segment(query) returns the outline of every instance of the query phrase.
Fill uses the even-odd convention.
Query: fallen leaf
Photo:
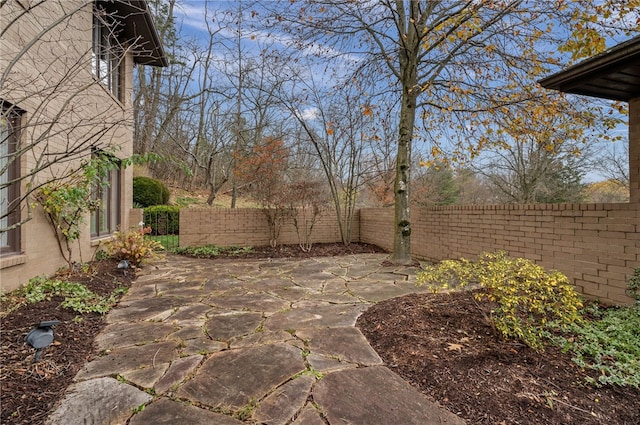
[[[455,351],[453,350],[461,351],[463,347],[461,344],[452,343],[448,343],[448,345],[447,350],[450,351]]]

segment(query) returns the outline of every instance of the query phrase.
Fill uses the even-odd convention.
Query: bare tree
[[[593,158],[594,145],[599,135],[583,131],[590,123],[584,121],[582,114],[576,113],[572,118],[566,113],[559,113],[558,108],[564,108],[564,101],[554,101],[550,98],[545,106],[523,108],[516,114],[510,114],[501,118],[496,117],[499,131],[487,136],[495,139],[490,141],[492,149],[476,163],[476,172],[486,177],[501,203],[544,203],[581,202],[585,199],[583,177],[595,168]]]
[[[312,247],[313,242],[312,235],[314,227],[317,221],[322,215],[326,209],[328,204],[326,194],[320,181],[300,181],[289,186],[289,200],[291,204],[292,217],[301,250],[304,252],[310,252]]]
[[[395,152],[396,148],[393,142],[398,131],[396,121],[392,120],[393,112],[393,106],[382,107],[379,101],[378,106],[375,112],[375,133],[370,135],[365,150],[364,160],[367,164],[367,168],[368,172],[365,180],[368,196],[373,205],[386,207],[394,205],[395,158]]]
[[[387,0],[376,2],[356,2],[349,0],[309,0],[292,3],[286,8],[281,5],[271,7],[273,25],[288,30],[298,49],[306,54],[314,53],[351,71],[342,81],[358,80],[362,75],[377,75],[379,80],[384,80],[376,94],[392,95],[399,101],[396,162],[394,243],[393,260],[398,263],[410,263],[411,220],[410,215],[410,173],[412,162],[412,146],[418,122],[421,136],[435,143],[459,134],[453,154],[462,156],[462,151],[469,151],[472,155],[482,148],[480,132],[490,124],[492,112],[528,100],[531,93],[521,90],[548,70],[547,66],[557,61],[548,46],[561,45],[563,41],[554,38],[552,21],[560,25],[568,22],[585,8],[595,16],[596,10],[585,1],[559,8],[550,6],[548,2],[529,2],[522,0],[510,0],[501,2],[462,0],[434,1]],[[587,38],[583,33],[576,33],[579,44]],[[566,50],[574,50],[576,46],[564,44]],[[440,148],[434,144],[434,154]]]
[[[167,127],[161,123],[168,121],[162,117],[162,111],[174,111],[163,115],[173,115],[180,108],[180,97],[175,95],[181,91],[177,89],[171,90],[172,82],[171,76],[183,76],[184,63],[180,61],[181,55],[176,46],[177,38],[174,12],[177,0],[150,0],[150,4],[156,23],[160,37],[166,47],[171,53],[172,60],[167,68],[157,68],[137,67],[135,74],[135,87],[133,103],[134,123],[135,152],[142,154],[154,151],[161,128]]]
[[[628,190],[630,181],[629,174],[629,145],[623,142],[622,147],[614,146],[611,149],[607,150],[598,163],[598,168],[605,178]]]
[[[298,123],[305,137],[300,141],[308,144],[310,154],[315,156],[320,165],[329,189],[338,222],[342,242],[348,245],[351,241],[352,225],[357,206],[358,194],[366,182],[365,177],[371,164],[363,160],[363,154],[369,138],[373,133],[370,107],[360,95],[346,89],[340,90],[320,87],[311,74],[306,80],[290,87],[291,93],[283,102],[290,111],[292,116]]]
[[[458,190],[458,203],[463,205],[497,204],[499,201],[483,176],[475,172],[469,167],[461,167],[455,170],[455,179]]]
[[[159,21],[160,33],[171,58],[170,66],[163,70],[150,70],[139,68],[136,74],[135,110],[134,123],[137,152],[157,152],[166,160],[154,165],[151,170],[153,174],[186,189],[205,188],[209,191],[207,203],[212,205],[220,189],[232,177],[233,159],[231,139],[235,133],[229,121],[229,98],[224,87],[219,84],[219,59],[217,53],[223,47],[219,34],[223,30],[224,18],[217,24],[207,1],[203,5],[202,21],[206,36],[196,38],[183,36],[181,23],[174,17],[180,5],[176,0],[152,0],[153,11]]]
[[[581,202],[585,199],[583,178],[586,173],[587,155],[584,151],[578,156],[568,150],[554,151],[548,151],[542,146],[537,144],[516,142],[493,154],[485,166],[480,168],[493,189],[499,203],[515,203],[519,204],[536,203],[554,203]]]
[[[248,192],[253,199],[259,203],[266,218],[270,231],[270,246],[277,247],[280,231],[285,219],[289,217],[291,212],[289,188],[286,179],[286,171],[288,167],[288,150],[281,139],[267,138],[263,143],[253,146],[252,151],[241,158],[237,158],[235,171],[240,180],[250,181]]]

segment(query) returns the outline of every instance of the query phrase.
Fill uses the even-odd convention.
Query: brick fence
[[[637,204],[548,204],[542,205],[461,206],[457,207],[412,208],[412,254],[418,258],[433,261],[460,257],[475,258],[480,252],[503,250],[510,255],[528,258],[545,267],[563,272],[586,296],[617,304],[628,304],[633,301],[625,293],[628,278],[636,267],[640,267],[640,209]],[[393,209],[364,209],[360,211],[361,241],[374,244],[389,250],[393,247]]]
[[[180,246],[201,246],[209,244],[220,246],[263,246],[269,244],[269,228],[265,214],[260,209],[249,209],[191,208],[181,209],[180,216]],[[314,243],[327,243],[341,241],[336,215],[328,212],[319,217],[313,228],[312,239]],[[287,219],[281,230],[278,242],[282,244],[295,244],[299,243],[295,227],[291,219]],[[360,240],[359,227],[359,212],[352,225],[352,241]]]
[[[480,252],[502,250],[511,255],[532,259],[543,266],[561,271],[586,295],[609,303],[628,304],[633,301],[625,293],[627,279],[640,264],[640,209],[638,204],[555,204],[547,205],[462,206],[456,207],[412,208],[412,253],[416,258],[433,261],[459,257],[475,258]],[[264,215],[257,209],[224,209],[191,208],[181,210],[180,223],[180,246],[199,246],[207,244],[256,246],[269,244],[268,227]],[[360,210],[354,222],[352,241],[371,243],[390,251],[393,246],[393,208],[370,208]],[[314,229],[313,240],[318,243],[340,241],[335,215],[325,214]],[[294,244],[298,242],[294,228],[290,221],[282,229],[280,244]]]

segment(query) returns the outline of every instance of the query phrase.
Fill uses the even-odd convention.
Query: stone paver
[[[154,386],[155,392],[157,394],[163,394],[169,390],[175,385],[179,385],[184,379],[187,376],[196,368],[203,359],[203,355],[193,355],[188,357],[180,358],[172,362],[166,373]]]
[[[124,423],[138,407],[143,406],[152,399],[150,395],[130,385],[121,383],[111,378],[100,378],[74,384],[69,389],[59,408],[47,419],[46,425],[114,425]]]
[[[265,329],[274,330],[293,330],[314,327],[335,327],[354,326],[358,316],[367,308],[364,304],[334,305],[326,305],[325,304],[308,305],[272,315],[265,322]]]
[[[300,349],[284,344],[274,344],[226,351],[213,354],[202,366],[196,376],[181,387],[177,392],[177,397],[190,399],[209,406],[234,410],[242,409],[254,400],[260,400],[271,390],[278,387],[305,369]]]
[[[173,326],[168,323],[144,322],[134,322],[132,323],[120,322],[108,326],[97,336],[96,341],[99,350],[104,350],[122,347],[148,344],[163,339],[168,335],[173,332]]]
[[[414,425],[460,425],[465,423],[451,413],[444,411],[387,368],[378,366],[366,368],[349,369],[339,373],[330,374],[318,382],[314,391],[314,399],[325,414],[330,424],[357,424],[382,425],[391,424]]]
[[[139,387],[151,389],[155,387],[156,382],[164,376],[170,365],[170,363],[161,363],[154,366],[146,367],[139,369],[127,371],[123,371],[121,375],[125,380]]]
[[[79,371],[66,397],[50,416],[47,425],[80,424],[173,424],[362,425],[463,424],[459,418],[430,401],[386,367],[355,325],[358,316],[372,304],[388,298],[424,290],[415,286],[415,269],[384,266],[385,254],[365,254],[300,260],[246,260],[219,262],[168,255],[166,259],[145,267],[128,293],[106,319],[108,325],[96,339],[102,353]]]
[[[251,334],[255,332],[261,324],[263,320],[262,314],[257,312],[232,311],[212,316],[206,324],[207,335],[214,340],[227,341],[233,338]]]
[[[286,383],[278,388],[264,399],[256,410],[253,416],[259,423],[269,425],[286,425],[294,415],[304,407],[315,379],[312,375],[303,375]]]
[[[307,405],[301,412],[292,425],[327,425],[323,419],[319,411],[311,405]]]
[[[119,349],[109,351],[107,354],[87,364],[80,370],[76,376],[75,380],[84,380],[97,377],[108,376],[145,367],[151,365],[152,367],[159,363],[164,363],[169,362],[177,356],[176,344],[169,342],[161,342],[161,343],[130,347]]]
[[[247,294],[239,294],[227,296],[210,297],[208,301],[210,304],[226,309],[239,309],[259,312],[272,313],[288,308],[291,304],[287,301],[265,293],[251,293]]]
[[[304,329],[296,332],[296,336],[304,341],[310,352],[339,360],[340,361],[369,366],[382,364],[383,362],[377,354],[369,345],[362,333],[356,327],[338,327],[334,328],[324,328]]]
[[[141,412],[133,417],[129,424],[132,425],[174,425],[178,424],[189,425],[241,425],[243,423],[228,416],[212,412],[205,409],[165,399],[161,399],[147,407]]]

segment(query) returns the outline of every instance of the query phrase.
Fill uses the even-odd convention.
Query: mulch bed
[[[465,419],[468,424],[490,424],[635,425],[640,424],[640,393],[638,389],[606,386],[598,388],[587,384],[585,378],[587,373],[572,362],[570,356],[552,347],[542,353],[538,353],[518,343],[502,340],[484,319],[480,310],[468,292],[446,294],[413,294],[381,302],[370,308],[358,319],[357,325],[386,364],[403,378],[430,398]]]
[[[308,258],[373,253],[384,253],[387,252],[374,245],[363,243],[354,243],[347,245],[340,243],[320,243],[312,245],[311,251],[307,252],[303,252],[298,245],[279,245],[276,247],[266,246],[252,247],[251,251],[230,255],[223,253],[214,257],[207,257],[218,260],[231,260],[240,258],[244,259],[291,258],[301,259]]]
[[[44,423],[49,411],[62,396],[79,369],[94,355],[94,338],[105,325],[102,316],[96,313],[78,314],[71,310],[61,308],[62,297],[54,297],[50,300],[23,306],[4,317],[9,306],[4,300],[0,305],[0,309],[3,313],[0,337],[0,424],[27,424],[32,425]],[[98,295],[107,296],[119,286],[129,287],[134,277],[133,273],[124,274],[116,268],[117,261],[105,260],[93,263],[88,273],[79,273],[67,274],[58,278],[84,284],[89,289]],[[25,345],[25,336],[38,322],[55,319],[62,322],[54,328],[55,340],[53,344],[44,350],[38,363],[33,362],[35,350]]]

